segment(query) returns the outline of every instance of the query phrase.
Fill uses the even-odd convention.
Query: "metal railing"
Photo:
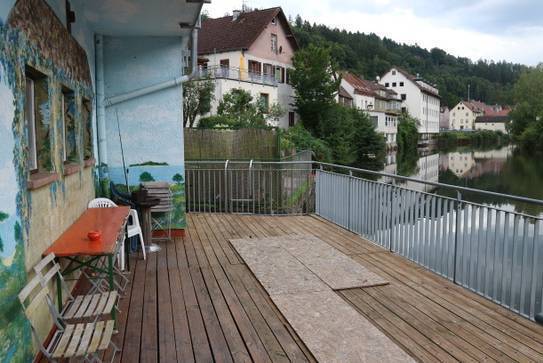
[[[543,312],[543,263],[543,218],[525,214],[496,206],[471,202],[463,199],[466,194],[495,197],[543,206],[543,201],[468,188],[331,164],[302,161],[272,162],[191,162],[187,163],[187,211],[274,214],[294,214],[313,213],[348,229],[393,252],[403,256],[440,275],[532,320],[536,314]],[[455,192],[455,198],[428,192],[429,186]],[[420,190],[414,190],[413,185],[421,185]]]
[[[239,68],[231,67],[214,66],[214,67],[203,68],[199,70],[199,78],[203,79],[207,78],[212,79],[227,79],[240,81],[244,81],[273,86],[277,86],[278,82],[274,74],[269,74],[257,72],[254,72]]]

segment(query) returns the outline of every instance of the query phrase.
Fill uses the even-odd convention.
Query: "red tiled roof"
[[[384,99],[388,99],[393,98],[397,94],[394,90],[389,89],[384,86],[372,81],[365,80],[349,72],[346,72],[341,75],[345,81],[352,85],[356,94],[364,95],[377,98]],[[380,95],[378,91],[382,91],[386,92],[386,97]]]
[[[268,9],[258,10],[247,12],[242,12],[236,20],[233,20],[233,16],[227,16],[220,18],[212,19],[208,19],[202,22],[202,27],[199,33],[198,54],[211,54],[217,52],[221,52],[248,49],[276,16],[286,28],[287,36],[295,50],[298,46],[289,24],[280,6]]]
[[[491,117],[498,116],[508,116],[510,111],[511,111],[509,107],[502,107],[497,105],[493,106],[480,101],[473,100],[469,101],[463,101],[461,102],[473,112],[477,113],[481,113],[485,116]]]

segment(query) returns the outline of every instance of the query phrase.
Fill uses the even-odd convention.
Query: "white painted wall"
[[[481,130],[500,131],[506,133],[508,132],[506,127],[506,123],[504,122],[498,122],[494,123],[488,122],[475,122],[475,130]]]
[[[419,87],[400,72],[393,68],[380,79],[379,83],[397,92],[400,97],[405,94],[405,100],[402,101],[402,108],[405,108],[411,116],[419,120],[419,133],[426,134],[439,132],[439,121],[440,99],[422,91]]]
[[[476,117],[482,115],[482,113],[475,113],[468,107],[463,103],[465,102],[461,102],[451,109],[449,117],[449,128],[452,130],[473,130]]]

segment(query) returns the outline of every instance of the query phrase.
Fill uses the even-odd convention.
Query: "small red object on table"
[[[113,265],[118,241],[124,233],[127,219],[130,211],[129,207],[122,206],[113,208],[89,208],[42,254],[45,256],[53,252],[57,258],[65,258],[71,262],[64,273],[70,273],[83,268],[88,268],[93,269],[99,273],[107,274],[111,291],[115,288],[113,281]],[[107,271],[93,263],[103,256],[108,258]],[[59,308],[62,309],[62,290],[60,285],[60,281],[57,281],[57,291]],[[91,231],[99,231],[100,235],[97,241],[90,241],[89,235]],[[70,266],[75,263],[75,267]]]

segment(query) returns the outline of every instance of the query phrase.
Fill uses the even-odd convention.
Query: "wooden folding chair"
[[[94,322],[75,324],[64,324],[51,313],[56,329],[54,335],[48,343],[46,334],[40,335],[39,330],[36,325],[36,321],[40,312],[40,307],[51,310],[54,309],[54,303],[50,298],[49,292],[47,287],[42,286],[40,276],[35,276],[21,291],[18,296],[25,314],[30,323],[33,338],[42,353],[49,361],[54,362],[64,359],[79,358],[86,362],[91,362],[95,361],[102,362],[100,358],[99,353],[103,352],[110,348],[113,348],[112,361],[119,350],[117,346],[112,342],[112,337],[115,324],[113,320]]]
[[[39,278],[42,286],[47,287],[52,279],[55,278],[63,291],[63,296],[69,297],[60,312],[55,307],[51,312],[59,321],[70,321],[84,319],[91,319],[96,321],[103,317],[110,316],[114,309],[118,309],[117,305],[119,296],[117,291],[109,291],[93,293],[83,295],[73,296],[68,288],[64,278],[60,271],[60,266],[55,260],[55,256],[52,252],[34,266],[34,270]],[[50,296],[51,301],[54,299]]]

